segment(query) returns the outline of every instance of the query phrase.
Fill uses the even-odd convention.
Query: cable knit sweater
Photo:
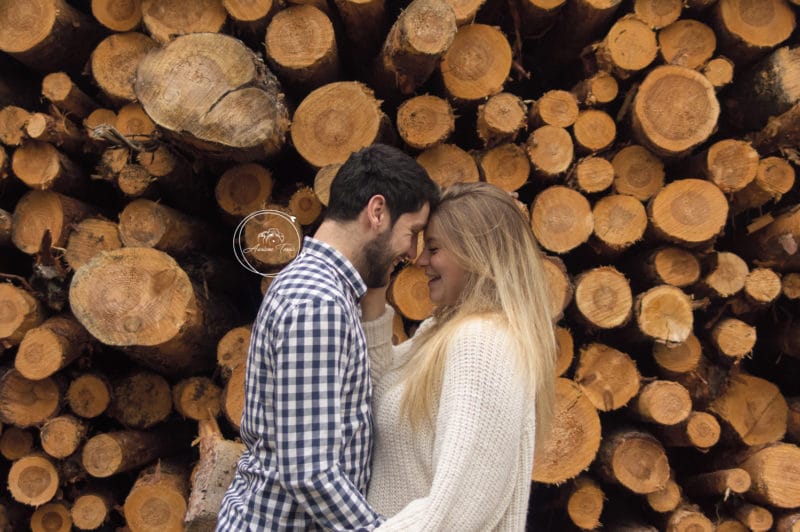
[[[535,421],[533,397],[511,354],[512,340],[506,332],[488,320],[473,319],[460,328],[447,353],[440,396],[434,407],[432,420],[413,432],[407,420],[399,414],[404,385],[402,365],[409,355],[410,340],[394,348],[391,343],[393,310],[389,306],[380,318],[364,323],[370,357],[375,427],[372,476],[367,500],[379,513],[390,517],[379,530],[425,531],[524,530],[527,510],[534,448]],[[425,321],[420,329],[431,324]]]

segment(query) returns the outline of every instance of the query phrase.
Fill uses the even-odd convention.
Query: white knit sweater
[[[375,424],[372,477],[367,500],[381,514],[390,517],[380,530],[424,531],[524,530],[527,510],[534,449],[535,419],[533,397],[511,354],[512,340],[505,331],[486,320],[472,319],[460,329],[447,354],[440,397],[434,408],[433,420],[413,433],[407,420],[399,414],[403,387],[401,366],[409,354],[410,340],[394,348],[391,344],[393,310],[389,306],[379,319],[364,324],[369,349],[373,392],[373,413]]]

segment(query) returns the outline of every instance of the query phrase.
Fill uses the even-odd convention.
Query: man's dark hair
[[[396,148],[381,144],[373,144],[352,154],[341,167],[332,182],[330,192],[326,218],[342,222],[355,220],[373,195],[384,195],[393,225],[402,214],[418,211],[427,201],[432,209],[438,204],[440,192],[436,183],[432,181],[425,169],[411,157]]]

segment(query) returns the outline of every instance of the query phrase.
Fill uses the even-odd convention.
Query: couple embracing
[[[524,530],[535,442],[540,439],[552,416],[555,344],[542,260],[527,220],[510,194],[484,183],[450,185],[442,194],[419,164],[397,149],[375,144],[350,156],[333,180],[326,217],[312,238],[306,237],[300,257],[284,269],[269,288],[254,324],[247,364],[246,401],[240,432],[246,447],[220,511],[217,531],[310,530]],[[436,306],[433,316],[421,324],[413,338],[396,347],[391,344],[393,310],[384,301],[390,274],[400,261],[413,260],[428,274],[431,300]],[[418,234],[424,231],[424,248],[417,258]]]

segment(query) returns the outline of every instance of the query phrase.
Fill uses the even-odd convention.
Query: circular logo
[[[303,236],[295,217],[288,213],[277,209],[267,209],[253,212],[244,218],[237,226],[233,235],[233,250],[237,261],[246,269],[251,272],[264,277],[275,277],[282,268],[297,257],[302,246]]]

